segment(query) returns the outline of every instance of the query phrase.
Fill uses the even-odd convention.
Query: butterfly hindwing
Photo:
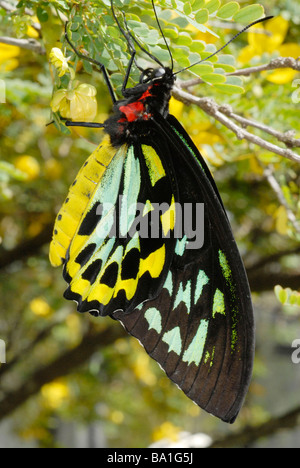
[[[150,356],[157,360],[170,378],[198,405],[227,422],[233,422],[239,411],[248,388],[252,370],[253,350],[254,346],[252,308],[248,283],[242,262],[230,228],[229,222],[215,184],[200,154],[175,118],[170,116],[169,123],[158,119],[161,130],[172,149],[172,160],[178,183],[178,198],[181,203],[204,203],[205,213],[203,226],[204,232],[204,245],[197,249],[187,249],[188,242],[184,236],[176,241],[173,259],[162,289],[158,297],[142,304],[132,314],[126,315],[119,311],[112,316],[121,321],[130,334],[138,338]],[[166,155],[163,144],[157,155]]]

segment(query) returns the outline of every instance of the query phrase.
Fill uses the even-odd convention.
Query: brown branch
[[[118,339],[127,335],[121,326],[116,324],[110,326],[101,332],[89,331],[84,337],[80,344],[75,348],[67,351],[59,357],[53,362],[37,370],[30,376],[28,376],[23,384],[6,395],[0,402],[0,421],[12,413],[27,401],[31,397],[39,392],[42,386],[58,378],[60,378],[76,370],[88,360],[88,358],[98,350],[106,347],[112,344]]]
[[[251,291],[256,293],[268,291],[272,291],[276,285],[280,285],[285,288],[290,288],[294,290],[298,290],[300,286],[300,273],[274,273],[270,271],[265,270],[265,271],[260,270],[256,271],[252,269],[247,272],[250,285]]]
[[[271,152],[277,154],[299,164],[300,160],[300,155],[294,152],[290,149],[286,149],[269,142],[239,126],[227,117],[228,107],[219,105],[211,98],[201,98],[186,92],[176,87],[173,93],[175,98],[187,104],[192,104],[197,106],[209,115],[229,129],[234,132],[239,140],[246,140]]]
[[[291,148],[294,147],[300,147],[300,139],[294,138],[296,131],[291,131],[283,133],[276,130],[264,124],[243,117],[233,112],[232,106],[227,105],[220,108],[223,113],[229,117],[232,118],[241,124],[243,128],[251,127],[256,128],[265,132],[273,136],[279,141],[283,142],[286,146]]]
[[[300,233],[300,224],[291,208],[287,202],[283,192],[279,184],[274,175],[274,170],[272,166],[271,165],[269,166],[264,171],[265,177],[266,177],[271,187],[275,193],[281,205],[285,207],[289,221],[293,226],[295,230],[299,235]]]
[[[36,346],[50,336],[53,330],[58,323],[52,323],[49,327],[39,332],[35,338],[27,343],[24,347],[15,354],[13,358],[8,360],[6,364],[0,367],[0,381],[3,375],[12,370],[15,365],[19,365],[21,361],[23,361],[33,350]],[[6,343],[6,351],[9,355],[9,348],[10,342],[5,339]]]
[[[45,55],[46,51],[41,45],[38,41],[32,38],[28,39],[20,39],[2,36],[1,38],[0,36],[0,43],[2,43],[19,47],[25,49],[30,50],[40,55]]]
[[[254,442],[263,437],[270,436],[284,429],[293,429],[299,425],[300,407],[298,407],[279,417],[273,417],[263,424],[255,426],[247,426],[239,432],[222,438],[213,442],[212,443],[209,448],[221,448],[244,447]]]
[[[16,261],[24,260],[25,259],[32,255],[36,255],[38,249],[39,249],[50,242],[52,237],[53,228],[54,222],[53,223],[46,225],[42,231],[36,236],[30,239],[26,240],[17,246],[13,249],[8,251],[4,250],[0,253],[0,270],[12,264]]]
[[[297,71],[300,71],[300,61],[291,57],[281,57],[270,60],[270,63],[264,65],[246,68],[247,69],[241,69],[227,75],[230,76],[248,76],[252,74],[259,73],[266,71],[272,71],[280,69],[290,68]]]
[[[255,272],[271,264],[279,261],[284,257],[300,254],[300,246],[293,248],[295,249],[282,251],[276,253],[260,259],[254,263],[250,265],[245,266],[249,275],[250,272]]]

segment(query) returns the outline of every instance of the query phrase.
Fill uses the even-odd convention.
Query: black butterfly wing
[[[129,333],[139,339],[150,356],[156,360],[174,382],[195,402],[207,411],[227,422],[234,421],[243,403],[251,379],[254,349],[254,332],[253,313],[249,286],[244,267],[232,233],[230,225],[217,189],[212,177],[203,159],[187,134],[175,118],[170,115],[167,121],[157,115],[156,121],[157,129],[164,144],[160,144],[156,138],[149,143],[154,145],[158,156],[165,161],[170,158],[170,173],[174,172],[178,191],[177,196],[180,204],[197,203],[204,203],[204,244],[201,248],[189,249],[186,237],[177,240],[170,270],[158,297],[143,303],[130,314],[116,312],[112,316],[120,321]]]

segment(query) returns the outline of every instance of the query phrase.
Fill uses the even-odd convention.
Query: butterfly
[[[143,47],[131,33],[121,25],[111,0],[112,13],[127,42],[131,56],[122,90],[123,98],[117,101],[106,68],[99,62],[79,53],[71,42],[66,31],[66,40],[78,56],[98,66],[103,73],[113,104],[113,113],[103,124],[67,121],[67,126],[85,126],[104,129],[105,137],[80,170],[57,217],[50,252],[51,263],[55,266],[63,265],[63,277],[69,285],[64,295],[66,299],[76,301],[79,312],[89,312],[94,315],[107,316],[119,321],[129,333],[139,340],[149,355],[158,362],[169,378],[191,399],[202,408],[226,422],[234,422],[241,408],[251,380],[254,352],[254,322],[250,290],[243,263],[236,244],[224,206],[213,178],[203,158],[187,133],[177,119],[169,113],[169,102],[178,72],[174,73],[174,65],[168,42],[164,39],[171,58],[171,66],[167,67]],[[136,44],[157,66],[142,70],[136,60]],[[131,89],[127,87],[131,70],[134,63],[140,68],[141,74],[139,83]],[[163,32],[152,0],[152,4],[160,31]]]

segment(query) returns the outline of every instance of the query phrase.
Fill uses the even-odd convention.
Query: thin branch
[[[202,110],[229,129],[234,132],[239,140],[246,140],[265,149],[288,159],[294,162],[300,163],[300,155],[289,149],[282,148],[270,142],[269,142],[239,126],[227,117],[224,112],[228,112],[228,108],[217,104],[212,98],[200,98],[189,93],[177,87],[175,87],[173,94],[177,99],[187,104],[193,104],[201,108]]]
[[[254,273],[263,268],[273,263],[278,262],[284,257],[300,254],[300,246],[297,247],[291,250],[280,251],[276,253],[270,255],[266,257],[260,259],[250,265],[246,264],[247,273],[254,272]]]
[[[263,437],[270,436],[285,429],[293,429],[299,425],[300,407],[297,407],[283,415],[278,417],[273,417],[263,424],[255,426],[247,426],[239,432],[235,434],[231,434],[213,442],[209,448],[227,448],[241,446],[246,446],[254,442]]]
[[[44,49],[38,41],[32,38],[28,39],[20,39],[8,37],[0,37],[0,43],[2,43],[10,45],[17,46],[24,49],[30,50],[40,55],[45,55],[46,53],[45,49]]]
[[[279,284],[284,288],[290,288],[294,290],[298,290],[300,282],[300,273],[281,273],[274,272],[271,268],[265,271],[261,270],[257,271],[247,270],[247,274],[250,286],[252,292],[258,293],[268,291],[273,291],[275,286]]]
[[[259,73],[266,71],[272,71],[272,70],[289,68],[296,71],[300,71],[300,63],[299,59],[295,59],[291,57],[280,57],[271,60],[269,64],[242,69],[232,73],[229,73],[228,76],[248,76],[252,74]]]
[[[50,242],[52,237],[54,221],[53,219],[53,223],[46,225],[40,233],[34,237],[24,241],[18,245],[13,249],[8,251],[3,249],[0,250],[0,269],[7,267],[17,261],[21,261],[27,258],[32,255],[36,255],[38,250],[39,249]]]
[[[293,226],[296,232],[300,234],[300,224],[297,219],[295,215],[288,204],[280,186],[274,175],[274,171],[271,165],[269,166],[264,171],[265,177],[266,177],[271,187],[275,193],[281,205],[285,207],[287,214],[289,220]]]
[[[34,348],[41,342],[50,336],[53,330],[59,323],[58,321],[51,324],[48,328],[41,331],[32,341],[26,342],[25,346],[11,359],[4,365],[0,367],[0,381],[2,377],[3,379],[3,375],[14,368],[14,366],[19,364],[22,360],[26,359],[28,355],[33,352]],[[7,339],[5,339],[6,343],[6,352],[9,348],[8,346]]]
[[[230,73],[226,73],[225,76],[249,76],[252,74],[260,73],[266,71],[273,71],[277,69],[283,69],[288,68],[292,69],[296,71],[300,71],[300,61],[291,57],[280,57],[271,60],[268,64],[261,65],[238,70]],[[179,83],[181,88],[188,89],[199,84],[203,84],[205,82],[200,78],[196,78],[184,81]]]
[[[28,377],[24,381],[20,386],[15,388],[0,401],[0,421],[9,415],[22,405],[32,396],[38,393],[42,386],[56,379],[67,375],[75,371],[89,359],[95,352],[104,348],[112,344],[118,339],[128,335],[122,327],[114,324],[101,331],[96,331],[92,328],[83,338],[81,342],[77,347],[67,351],[51,363],[36,370]]]
[[[229,106],[222,106],[221,111],[227,116],[232,118],[241,124],[245,128],[249,126],[256,128],[265,132],[275,137],[279,141],[283,142],[286,146],[291,148],[294,147],[300,147],[300,139],[294,138],[296,131],[290,131],[283,133],[276,130],[266,125],[243,117],[233,112],[232,107],[228,105]]]

